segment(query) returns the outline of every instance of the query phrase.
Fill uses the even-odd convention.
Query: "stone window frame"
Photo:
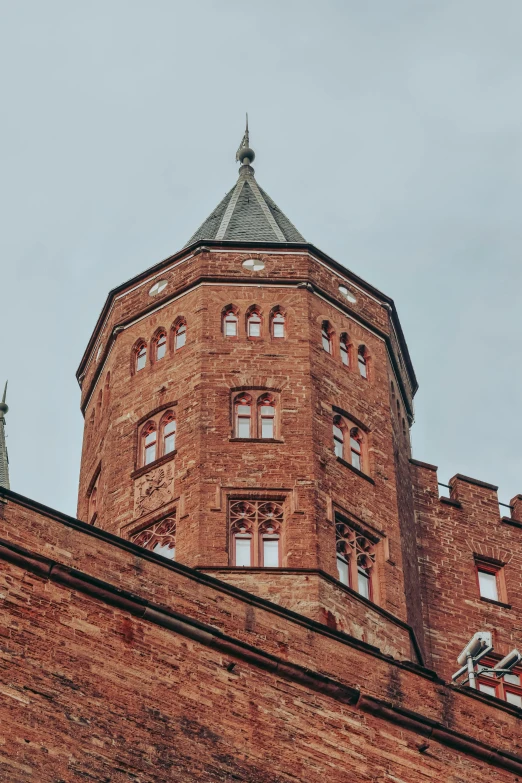
[[[281,436],[281,404],[280,391],[275,389],[263,387],[243,387],[231,390],[231,433],[230,440],[245,442],[270,443],[283,443]],[[250,433],[248,437],[239,435],[238,418],[237,408],[243,398],[247,400],[250,407]],[[269,400],[274,408],[273,425],[273,437],[269,438],[262,437],[262,423],[263,417],[261,412],[262,402]]]
[[[276,305],[271,308],[269,316],[269,330],[271,339],[277,341],[285,339],[288,337],[288,315],[286,309],[280,305]],[[274,327],[275,319],[278,316],[282,317],[283,332],[283,336],[276,336],[274,333]]]
[[[384,538],[360,522],[356,521],[337,509],[334,512],[335,538],[335,548],[339,582],[350,588],[363,598],[378,605],[380,600],[379,579],[380,566],[383,554],[382,549]],[[368,582],[368,598],[360,591],[359,574],[362,570],[366,571]],[[342,579],[340,562],[346,564],[347,582]]]
[[[172,512],[151,522],[150,519],[145,525],[138,528],[129,533],[129,540],[133,543],[149,551],[154,552],[155,546],[162,543],[167,545],[169,549],[174,549],[174,557],[170,558],[160,552],[155,552],[166,559],[175,561],[177,530],[176,508]]]
[[[333,410],[332,424],[334,443],[334,453],[338,461],[352,470],[373,482],[373,480],[370,475],[369,452],[369,429],[361,422],[351,415],[336,406],[332,406]],[[353,464],[352,451],[352,438],[356,440],[360,443],[360,468]],[[342,442],[342,457],[337,453],[335,445],[340,442]],[[340,429],[343,434],[342,441],[336,436],[335,431],[336,426]]]
[[[245,330],[247,339],[251,341],[259,341],[264,339],[264,331],[265,321],[262,309],[258,304],[252,304],[247,309],[245,313]],[[259,320],[255,322],[259,324],[259,335],[250,335],[250,324],[253,316],[257,316]]]
[[[140,337],[134,343],[131,354],[131,375],[135,375],[143,370],[147,368],[147,361],[149,354],[149,350],[147,342],[144,338]],[[144,359],[144,364],[138,370],[138,361],[141,355],[142,350],[145,350]]]
[[[486,675],[481,673],[481,667],[493,668],[501,659],[501,655],[491,653],[480,660],[477,681],[478,690],[484,693],[489,693],[484,688],[494,689],[495,693],[493,697],[522,708],[522,665],[518,665],[513,668],[509,676],[513,677],[518,677],[519,685],[506,679],[506,675],[499,678]],[[508,694],[518,697],[517,700],[509,700]],[[515,702],[520,701],[520,706]],[[492,696],[494,694],[487,694]]]
[[[238,306],[231,303],[223,307],[221,314],[221,328],[222,336],[226,339],[237,340],[239,337],[240,311]],[[236,327],[236,335],[230,335],[226,333],[226,329],[227,317],[230,314],[234,315],[235,319]]]
[[[159,327],[155,332],[151,340],[150,353],[150,360],[152,364],[154,364],[166,358],[169,354],[168,335],[167,330],[163,327]],[[165,352],[163,356],[158,358],[157,354],[159,345],[161,338],[164,338]]]
[[[151,411],[137,422],[136,427],[135,450],[135,469],[132,476],[134,478],[174,458],[177,453],[177,441],[179,433],[179,422],[177,414],[177,409],[178,401],[174,400]],[[164,454],[164,446],[161,435],[162,429],[169,414],[172,414],[176,421],[176,445],[173,451]],[[143,435],[148,425],[153,425],[157,433],[156,448],[156,459],[148,464],[144,463],[144,452]]]
[[[95,471],[87,489],[87,500],[88,504],[87,519],[88,524],[95,525],[98,518],[98,510],[99,504],[98,500],[101,469],[101,461]]]
[[[251,493],[235,493],[228,496],[227,501],[227,514],[229,565],[236,568],[268,568],[281,567],[283,559],[283,539],[285,527],[285,497],[265,495],[260,493],[253,497]],[[237,565],[237,548],[236,544],[237,540],[250,541],[250,565]],[[271,565],[265,565],[265,542],[278,540],[277,566]],[[268,508],[275,516],[268,516],[265,512]],[[245,512],[241,513],[243,507]]]
[[[483,601],[508,606],[508,600],[505,576],[505,563],[476,554],[474,556],[474,564],[476,583],[480,600]],[[497,595],[496,599],[483,595],[479,576],[480,572],[487,574],[494,575]]]

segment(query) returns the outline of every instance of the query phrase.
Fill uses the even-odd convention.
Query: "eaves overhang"
[[[141,282],[150,276],[158,272],[166,265],[179,260],[186,256],[193,255],[202,247],[218,249],[258,249],[280,251],[286,250],[301,251],[316,256],[337,272],[353,282],[369,294],[388,306],[391,318],[403,356],[413,395],[418,391],[418,384],[405,338],[393,299],[388,296],[336,261],[314,245],[306,242],[242,242],[222,240],[199,240],[150,267],[110,291],[95,326],[75,376],[79,382],[84,371],[99,334],[115,298],[128,288]]]

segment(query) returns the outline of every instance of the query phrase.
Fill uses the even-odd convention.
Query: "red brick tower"
[[[416,381],[393,301],[308,243],[254,179],[253,158],[246,134],[237,157],[241,165],[237,183],[181,251],[110,292],[78,371],[85,423],[78,510],[81,519],[356,636],[398,657],[419,660],[423,642],[414,531],[409,432]]]

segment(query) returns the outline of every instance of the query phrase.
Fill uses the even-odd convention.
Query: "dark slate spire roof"
[[[303,237],[286,216],[266,193],[257,184],[253,169],[250,164],[256,155],[249,146],[248,121],[247,128],[236,157],[241,163],[238,180],[236,184],[229,192],[191,238],[187,245],[199,240],[250,241],[285,242],[305,242]]]
[[[8,407],[6,401],[7,382],[6,381],[2,400],[0,403],[0,486],[9,489],[9,481],[8,458],[7,450],[5,440],[5,415],[8,411]]]

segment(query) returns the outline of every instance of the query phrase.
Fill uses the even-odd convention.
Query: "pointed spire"
[[[5,415],[8,411],[8,407],[6,403],[7,381],[4,388],[2,400],[0,404],[0,486],[9,489],[9,481],[8,458],[7,449],[5,441]]]
[[[236,160],[242,164],[248,165],[254,160],[255,156],[254,151],[250,148],[249,137],[248,118],[248,114],[246,114],[246,127],[244,135],[236,154]]]
[[[199,240],[213,240],[243,242],[276,242],[287,243],[291,242],[304,243],[304,239],[291,222],[266,193],[258,185],[251,164],[256,155],[249,145],[249,131],[247,114],[245,131],[235,158],[240,164],[238,181],[186,244],[189,245]]]

